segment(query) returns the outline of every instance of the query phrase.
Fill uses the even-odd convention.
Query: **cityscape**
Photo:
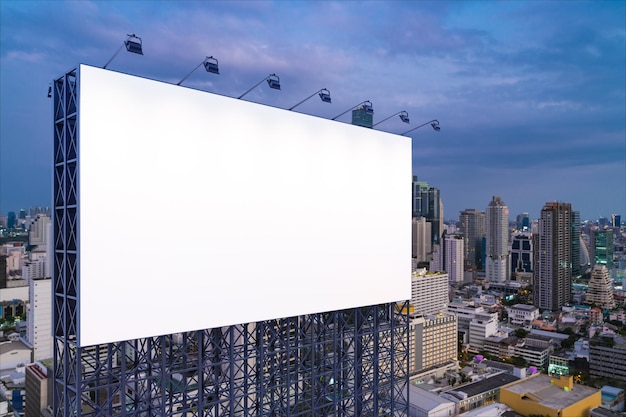
[[[9,2],[1,2],[0,281],[0,417],[209,416],[306,417],[625,417],[626,365],[626,71],[626,4],[619,2],[402,2],[185,2]],[[43,46],[28,45],[35,26]]]

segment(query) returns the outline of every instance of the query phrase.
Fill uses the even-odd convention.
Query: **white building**
[[[456,404],[448,399],[442,397],[436,394],[420,388],[413,384],[409,384],[409,417],[448,417],[456,415]]]
[[[506,308],[508,315],[510,323],[516,325],[523,325],[528,324],[535,320],[539,318],[540,312],[538,308],[532,305],[520,304],[516,304]]]
[[[410,358],[409,369],[409,375],[415,375],[425,370],[447,365],[457,361],[458,355],[458,336],[457,319],[455,315],[447,313],[440,313],[436,315],[419,316],[411,319],[410,326],[410,342],[409,354]]]
[[[476,352],[484,349],[486,339],[490,336],[497,335],[498,333],[498,313],[489,313],[486,312],[482,313],[476,314],[469,324],[469,348]]]
[[[609,272],[606,266],[601,264],[594,265],[585,298],[585,303],[598,305],[601,309],[607,309],[611,310],[615,308],[615,301],[613,295],[613,290],[612,281],[609,276]]]
[[[508,217],[509,211],[500,196],[493,196],[492,200],[489,204],[486,211],[486,249],[485,264],[486,277],[489,282],[505,282],[510,280],[508,225]]]
[[[444,261],[444,269],[448,274],[450,283],[462,282],[464,279],[464,254],[463,237],[459,235],[449,235],[451,236],[446,236],[444,244],[445,248]]]
[[[427,221],[425,217],[420,217],[416,218],[413,218],[412,225],[412,257],[419,263],[430,261],[432,249],[432,224]]]
[[[25,344],[33,349],[33,360],[37,361],[53,358],[52,313],[52,288],[51,271],[52,245],[48,242],[52,235],[52,225],[49,217],[38,214],[29,231],[29,241],[34,250],[29,253],[29,259],[24,262],[23,277],[28,281],[29,295],[29,304],[27,308],[27,322]]]
[[[424,315],[431,314],[435,314],[446,311],[449,300],[448,291],[448,274],[440,272],[427,272],[425,268],[412,272],[411,299],[410,303],[414,313]]]

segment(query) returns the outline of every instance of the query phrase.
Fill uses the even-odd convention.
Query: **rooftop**
[[[508,373],[500,373],[486,379],[482,380],[463,386],[456,388],[450,392],[462,392],[467,394],[468,398],[503,386],[519,380],[519,378]]]
[[[525,379],[506,387],[506,390],[523,396],[523,401],[528,401],[537,402],[546,407],[554,409],[562,409],[570,406],[600,391],[599,390],[582,385],[575,384],[571,391],[567,391],[552,383],[550,377],[542,374],[537,374],[533,376]]]

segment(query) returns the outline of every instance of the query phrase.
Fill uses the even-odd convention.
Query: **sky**
[[[373,105],[375,123],[404,110],[410,115],[408,126],[395,116],[374,128],[399,134],[435,118],[441,123],[439,133],[427,125],[408,134],[413,138],[413,175],[440,189],[445,219],[458,219],[460,211],[470,208],[485,210],[494,195],[500,196],[509,208],[511,220],[522,211],[537,219],[546,201],[568,201],[586,220],[626,213],[626,1],[388,1],[384,2],[212,1],[1,1],[0,6],[0,214],[40,205],[51,205],[52,167],[52,104],[46,93],[52,80],[81,63],[103,67],[131,33],[142,38],[144,56],[121,51],[107,69],[176,84],[208,55],[219,59],[220,76],[197,70],[186,79],[183,85],[236,98],[272,72],[280,76],[281,91],[258,87],[245,96],[246,100],[287,109],[322,88],[331,91],[332,104],[313,97],[296,108],[299,112],[330,119],[368,99]],[[350,123],[349,111],[337,121]]]

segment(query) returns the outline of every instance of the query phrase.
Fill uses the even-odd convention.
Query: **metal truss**
[[[54,373],[53,404],[55,417],[130,416],[134,417],[165,416],[319,417],[330,416],[408,416],[408,362],[409,336],[408,301],[400,304],[391,303],[160,336],[85,347],[78,345],[79,299],[78,186],[78,135],[77,131],[79,78],[75,69],[54,81],[54,261],[53,284]]]

